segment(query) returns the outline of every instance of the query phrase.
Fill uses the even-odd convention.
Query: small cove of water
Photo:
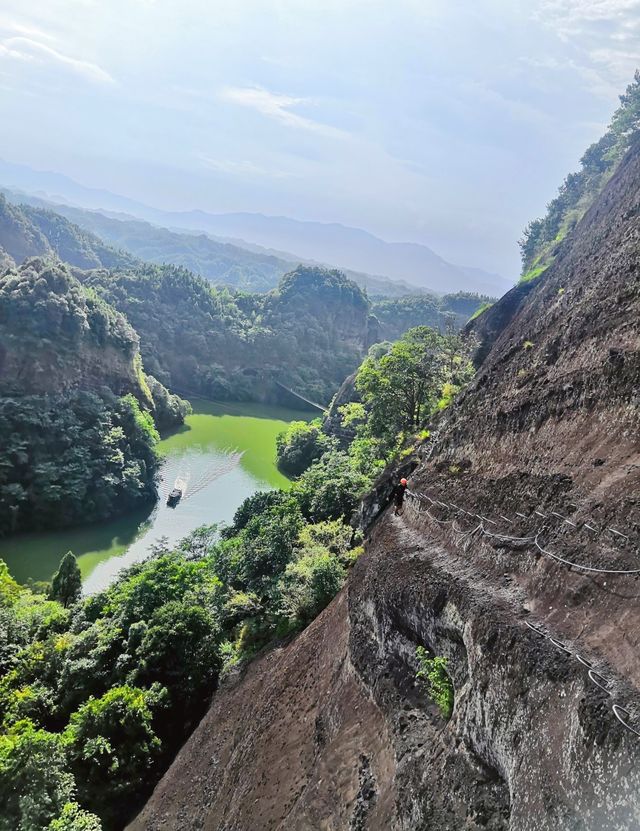
[[[290,487],[290,481],[279,472],[275,464],[276,437],[290,421],[313,417],[304,413],[262,405],[240,404],[217,404],[193,400],[194,411],[183,426],[160,441],[159,450],[162,460],[158,502],[110,521],[61,531],[26,534],[0,541],[0,556],[7,564],[11,573],[18,581],[50,579],[64,553],[70,549],[75,554],[82,572],[85,591],[90,593],[106,587],[121,569],[146,557],[152,544],[165,537],[173,545],[201,525],[230,521],[242,501],[257,490]],[[177,477],[184,479],[187,486],[185,496],[174,509],[166,505],[166,495]]]

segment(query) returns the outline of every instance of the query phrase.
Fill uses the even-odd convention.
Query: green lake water
[[[162,460],[158,502],[114,520],[62,531],[28,534],[0,541],[0,556],[7,564],[11,573],[18,581],[50,579],[64,553],[70,550],[75,554],[82,572],[85,591],[89,593],[102,589],[111,582],[121,569],[147,557],[151,544],[165,537],[173,544],[201,525],[231,520],[241,502],[257,490],[289,487],[290,481],[279,472],[275,464],[276,437],[290,421],[312,417],[304,413],[261,405],[239,404],[216,404],[193,400],[194,411],[183,426],[162,440],[159,447]],[[166,497],[178,477],[186,483],[185,497],[173,508],[166,506]]]

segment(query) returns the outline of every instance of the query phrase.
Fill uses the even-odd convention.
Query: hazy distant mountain
[[[340,267],[400,279],[434,292],[474,291],[495,295],[504,293],[510,286],[504,278],[480,270],[457,266],[447,262],[426,246],[414,243],[388,243],[365,231],[335,223],[305,222],[288,218],[245,213],[223,214],[211,214],[200,211],[166,214],[165,220],[178,227],[199,228],[219,236],[238,238],[264,246],[294,252],[301,257],[331,263]]]
[[[4,242],[20,261],[27,255],[42,254],[55,254],[63,260],[84,268],[106,265],[121,251],[148,262],[183,266],[217,285],[225,285],[252,292],[266,292],[276,287],[283,275],[294,270],[301,263],[288,254],[277,256],[274,252],[256,245],[239,246],[224,240],[219,240],[199,231],[173,231],[121,213],[105,213],[53,202],[8,188],[0,188],[0,208],[3,193],[24,221],[16,226],[22,230],[11,243],[11,205],[7,205],[0,229],[0,245]],[[345,270],[346,275],[372,295],[400,297],[417,291],[406,283]],[[26,228],[38,237],[42,223],[47,227],[41,229],[45,239],[38,248],[37,239],[27,239]],[[56,225],[55,232],[51,233],[52,225]]]
[[[183,212],[165,212],[103,190],[87,188],[60,174],[36,171],[24,166],[0,161],[0,181],[9,186],[18,187],[56,201],[71,202],[86,208],[123,212],[166,227],[204,231],[215,236],[230,237],[239,245],[242,241],[290,253],[293,259],[311,260],[354,271],[384,276],[439,293],[471,291],[499,296],[510,287],[509,282],[500,276],[477,269],[454,265],[446,261],[426,246],[414,243],[389,243],[365,231],[335,223],[307,222],[288,218],[249,213],[213,214],[198,210]]]

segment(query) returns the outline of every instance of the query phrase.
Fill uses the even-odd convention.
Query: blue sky
[[[576,167],[581,154],[601,133],[640,60],[640,0],[459,0],[121,0],[3,0],[0,9],[0,87],[3,121],[0,155],[7,160],[64,173],[87,185],[106,188],[165,209],[244,210],[356,225],[388,239],[424,242],[450,260],[515,276],[518,269],[517,237],[528,220],[541,213],[565,174]]]

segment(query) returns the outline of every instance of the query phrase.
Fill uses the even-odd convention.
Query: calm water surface
[[[275,438],[290,421],[313,417],[304,413],[261,405],[237,404],[215,404],[193,400],[194,412],[178,430],[161,441],[159,450],[163,459],[159,489],[160,498],[156,504],[114,520],[70,530],[23,535],[7,540],[0,539],[0,555],[18,581],[50,579],[64,553],[70,549],[76,556],[83,575],[85,591],[92,592],[106,587],[121,569],[147,556],[150,545],[164,537],[174,544],[200,525],[230,520],[243,500],[257,490],[287,488],[291,483],[275,467]],[[166,497],[178,476],[186,482],[186,494],[174,509],[165,505]]]

